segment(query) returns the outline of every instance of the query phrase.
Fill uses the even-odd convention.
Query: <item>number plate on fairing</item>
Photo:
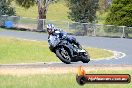
[[[78,52],[87,52],[84,50],[78,50]]]

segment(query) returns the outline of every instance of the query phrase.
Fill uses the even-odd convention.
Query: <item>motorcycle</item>
[[[61,39],[54,36],[53,38],[53,36],[48,39],[50,40],[51,38],[52,41],[49,47],[50,50],[55,53],[58,58],[63,62],[67,64],[70,64],[72,62],[82,61],[84,63],[88,63],[90,61],[90,57],[88,53],[85,49],[82,48],[82,46],[78,47],[78,46],[74,44],[69,42],[64,38]]]

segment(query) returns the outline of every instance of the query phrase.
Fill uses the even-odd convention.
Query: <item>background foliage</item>
[[[67,4],[69,9],[70,9],[69,13],[69,17],[72,21],[86,23],[87,22],[91,22],[95,20],[96,18],[96,10],[98,6],[98,0],[67,0]]]
[[[15,15],[15,11],[13,7],[9,6],[11,5],[10,0],[0,0],[0,16],[3,15]]]
[[[104,23],[118,26],[122,26],[122,25],[130,27],[128,26],[132,26],[132,0],[113,0],[112,7],[111,5],[110,11],[106,19],[106,22]]]

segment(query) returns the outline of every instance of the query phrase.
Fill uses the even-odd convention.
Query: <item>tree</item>
[[[46,19],[46,15],[48,10],[49,5],[54,1],[57,1],[55,0],[15,0],[17,4],[23,7],[28,9],[29,8],[32,6],[34,6],[36,3],[38,7],[38,13],[39,15],[38,19],[39,17],[38,24],[38,28],[36,29],[43,30],[43,24],[45,24],[45,21],[41,20],[42,19]]]
[[[77,22],[84,23],[82,29],[84,30],[84,35],[87,35],[88,31],[88,24],[85,24],[85,23],[92,22],[96,20],[96,11],[98,7],[98,0],[67,0],[67,4],[70,10],[69,14],[69,18],[73,21]]]
[[[1,0],[0,3],[0,16],[3,15],[10,15],[8,16],[12,15],[15,15],[15,11],[13,7],[10,6],[10,1],[8,0]]]
[[[101,14],[102,14],[108,10],[111,5],[112,1],[110,0],[99,0],[99,4],[98,9],[100,13]]]
[[[69,14],[69,18],[73,21],[84,23],[91,22],[95,20],[96,18],[96,10],[98,6],[98,0],[67,0],[67,4],[70,10]]]
[[[110,11],[106,19],[105,23],[108,24],[119,26],[126,26],[130,27],[131,26],[132,28],[132,0],[113,0],[112,5],[110,9]]]

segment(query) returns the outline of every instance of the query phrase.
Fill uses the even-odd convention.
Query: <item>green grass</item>
[[[54,53],[50,52],[50,51],[48,47],[48,43],[46,42],[41,42],[31,41],[16,39],[14,38],[0,37],[0,62],[1,64],[6,63],[21,63],[38,62],[56,62],[60,61],[56,56]],[[109,57],[113,55],[114,54],[110,52],[102,49],[92,48],[86,48],[88,51],[90,55],[90,57],[95,59]]]
[[[68,7],[67,7],[65,2],[64,0],[60,0],[59,2],[51,4],[50,6],[49,4],[49,8],[47,13],[47,17],[46,24],[52,23],[53,24],[57,27],[55,28],[60,28],[64,30],[67,30],[69,26],[68,21],[72,22],[71,21],[68,17],[68,11],[69,11]],[[22,24],[20,25],[26,28],[30,28],[29,27],[34,29],[35,28],[37,27],[37,22],[36,20],[38,17],[38,12],[37,8],[39,7],[35,6],[31,7],[28,9],[26,9],[18,5],[13,2],[12,5],[13,6],[15,7],[16,11],[16,15],[23,17],[29,17],[27,18],[22,18],[20,19],[19,24]],[[31,18],[35,18],[35,19],[31,19]]]
[[[4,75],[0,75],[0,88],[132,88],[132,83],[126,84],[87,84],[83,86],[78,85],[75,78],[76,76],[76,74],[68,73],[70,74],[55,74],[37,75],[20,76]],[[97,71],[93,71],[94,74],[100,74],[98,73],[105,74],[114,74],[112,73],[116,74],[120,74],[125,73],[123,74],[128,74],[132,75],[132,71],[130,70],[118,70],[120,71],[116,70],[117,71],[113,70],[108,70],[110,71],[103,70],[99,70]]]
[[[127,35],[130,36],[128,37],[132,38],[132,33],[131,33]]]
[[[113,56],[113,53],[109,51],[103,49],[95,48],[88,48],[87,51],[89,52],[91,59],[98,59],[105,58]]]
[[[51,4],[49,7],[49,9],[47,15],[47,19],[54,20],[61,20],[66,21],[64,20],[68,21],[72,21],[69,19],[68,20],[68,15],[67,11],[68,13],[68,8],[65,3],[65,1],[61,0],[59,2]],[[28,9],[22,8],[24,7],[19,6],[14,3],[12,3],[12,7],[13,5],[16,9],[16,14],[22,17],[37,18],[38,18],[38,12],[37,8],[39,7],[35,6],[34,6]]]
[[[0,28],[0,32],[3,31],[3,28]]]
[[[49,51],[47,42],[38,42],[24,41],[12,38],[0,38],[0,63],[16,63],[33,62],[40,61],[38,62],[45,61],[43,62],[55,61],[59,61],[55,56],[54,54]]]

